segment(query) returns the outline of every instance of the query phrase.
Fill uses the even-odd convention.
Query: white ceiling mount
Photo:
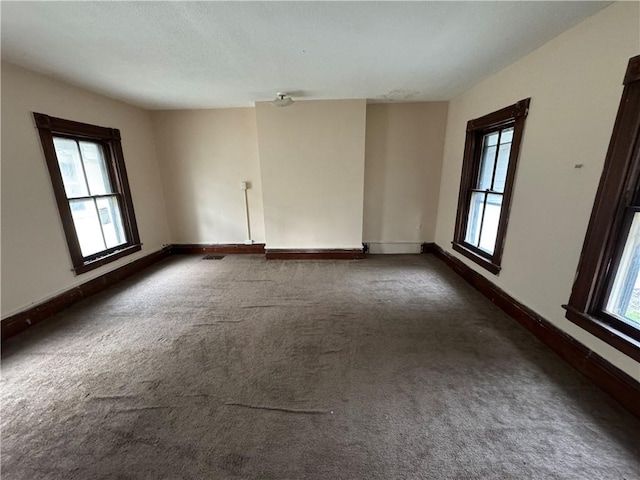
[[[275,100],[272,101],[271,104],[277,107],[286,107],[292,105],[294,102],[292,98],[286,93],[280,92],[278,92],[276,96]]]

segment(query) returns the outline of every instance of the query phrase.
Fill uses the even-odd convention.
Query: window
[[[640,55],[630,60],[624,82],[624,89],[594,205],[569,303],[563,306],[567,311],[565,317],[640,362],[640,123]]]
[[[74,269],[77,274],[86,272],[141,249],[121,146],[119,130],[95,126],[47,116],[43,114],[34,113],[60,214]]]
[[[515,104],[480,118],[468,121],[456,222],[453,245],[453,249],[471,259],[494,274],[499,273],[517,161],[526,117],[528,113],[530,99],[524,99]]]

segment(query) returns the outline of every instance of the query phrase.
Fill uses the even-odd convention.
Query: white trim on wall
[[[369,246],[369,250],[368,253],[373,254],[417,254],[421,253],[421,243],[411,242],[367,242]]]

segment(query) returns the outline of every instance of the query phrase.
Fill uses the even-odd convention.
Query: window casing
[[[640,56],[630,59],[624,82],[624,89],[585,239],[576,277],[568,304],[563,306],[567,311],[565,317],[634,359],[640,362],[640,283],[638,274],[640,269]]]
[[[530,99],[524,99],[515,104],[480,118],[468,121],[454,239],[452,243],[453,249],[469,258],[494,274],[498,274],[501,268],[501,261],[516,169],[525,120],[529,110]]]
[[[123,156],[119,130],[95,126],[34,113],[34,117],[41,141],[75,273],[80,274],[99,267],[124,256],[140,250],[141,246]]]

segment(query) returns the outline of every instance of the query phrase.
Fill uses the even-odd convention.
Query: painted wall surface
[[[622,82],[629,57],[640,54],[640,3],[619,1],[451,101],[447,126],[436,235],[437,243],[520,301],[540,314],[618,367],[640,379],[640,365],[565,319],[561,305],[568,301],[622,91]],[[531,97],[530,111],[525,128],[504,252],[501,273],[495,276],[451,250],[467,121],[492,112],[527,97]]]
[[[143,110],[54,80],[3,62],[1,71],[2,103],[1,187],[2,229],[2,317],[7,316],[159,249],[170,241],[149,113]],[[140,235],[143,246],[142,250],[96,270],[77,276],[71,271],[72,265],[44,156],[31,112],[38,112],[61,118],[120,129],[125,160]]]
[[[265,231],[267,248],[362,248],[363,198],[366,100],[299,101],[288,107],[278,108],[265,101],[256,103],[256,108],[264,207]]]
[[[258,156],[255,109],[251,108],[168,111],[156,111],[151,114],[166,200],[172,243],[244,243],[247,238],[247,231],[244,193],[239,186],[244,181],[251,183],[247,192],[252,240],[259,243],[264,243],[264,228],[260,171]]]
[[[372,250],[395,250],[410,253],[411,247],[417,247],[417,253],[422,242],[434,242],[441,170],[448,106],[447,102],[421,103],[404,103],[372,104],[367,106],[364,203],[364,218],[363,241],[370,244]]]

